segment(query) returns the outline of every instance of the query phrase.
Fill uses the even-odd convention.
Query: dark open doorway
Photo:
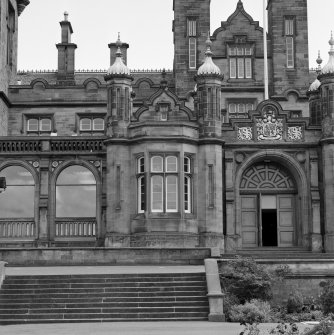
[[[277,226],[277,210],[275,209],[263,209],[262,212],[262,246],[275,247],[279,246],[278,245]]]

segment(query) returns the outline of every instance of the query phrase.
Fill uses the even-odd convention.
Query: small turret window
[[[50,135],[52,131],[53,126],[52,125],[52,118],[50,117],[44,117],[46,116],[41,117],[35,116],[37,117],[29,117],[27,120],[27,134],[32,135]]]
[[[294,68],[295,66],[295,60],[294,62],[295,56],[295,44],[294,46],[295,40],[294,42],[295,36],[295,17],[291,17],[289,16],[284,18],[284,30],[286,49],[286,64],[287,68]]]
[[[104,118],[100,117],[102,116],[98,116],[92,115],[94,116],[83,116],[81,117],[79,122],[80,128],[80,133],[83,134],[102,134],[104,133],[105,123]]]

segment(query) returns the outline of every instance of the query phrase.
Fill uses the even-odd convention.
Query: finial
[[[239,9],[243,9],[243,2],[240,0],[239,0],[237,4],[237,8]]]
[[[66,10],[64,13],[64,21],[68,21],[68,18],[69,14]]]
[[[166,89],[168,85],[168,83],[166,79],[166,73],[167,75],[165,68],[163,68],[161,75],[162,75],[162,79],[160,83],[161,87],[164,89]]]
[[[212,56],[212,53],[211,48],[212,42],[210,38],[210,33],[208,30],[208,34],[206,42],[206,50],[205,55],[208,56]]]
[[[321,71],[321,65],[323,60],[322,59],[320,56],[320,50],[318,50],[318,59],[317,57],[316,61],[318,65],[318,67],[316,71],[318,73],[322,72]]]
[[[321,57],[320,56],[320,50],[318,50],[318,57],[316,61],[319,66],[322,62],[323,61]]]
[[[122,43],[120,39],[120,32],[118,32],[118,38],[116,42],[117,49],[116,53],[116,57],[122,57],[122,53],[121,49]]]
[[[330,51],[332,53],[334,53],[334,44],[333,31],[331,31],[331,37],[329,41],[329,45],[331,46]]]
[[[116,46],[119,47],[121,47],[122,43],[120,39],[120,32],[118,32],[118,38],[116,42]]]

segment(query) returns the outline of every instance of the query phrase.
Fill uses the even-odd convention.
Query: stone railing
[[[0,152],[41,152],[42,150],[42,141],[38,140],[1,140],[0,143]]]
[[[87,218],[77,219],[66,218],[62,219],[56,219],[56,237],[96,237],[96,222],[95,218]]]
[[[4,220],[0,221],[0,238],[6,238],[10,239],[21,238],[34,238],[36,234],[36,228],[35,223],[32,219],[30,220],[8,220],[4,221]]]
[[[103,142],[102,140],[51,140],[50,143],[50,151],[53,152],[79,151],[91,151],[89,152],[103,151],[104,147]]]
[[[103,142],[104,138],[96,138],[92,139],[82,138],[62,138],[64,139],[56,138],[58,139],[52,138],[34,139],[26,138],[22,139],[12,138],[8,138],[0,139],[0,153],[20,153],[61,152],[100,152],[105,150],[104,144]]]

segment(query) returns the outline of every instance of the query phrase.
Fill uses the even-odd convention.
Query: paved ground
[[[88,323],[56,324],[19,325],[7,326],[0,326],[0,334],[7,335],[94,335],[238,335],[243,327],[235,323],[221,323],[199,322],[119,322],[113,323]],[[269,330],[276,326],[273,324],[261,324],[262,335],[269,335]],[[304,329],[305,325],[299,325],[300,330]]]
[[[41,267],[6,267],[6,275],[58,275],[81,274],[111,274],[134,273],[182,273],[205,272],[204,266],[60,266],[48,267],[45,266]]]

